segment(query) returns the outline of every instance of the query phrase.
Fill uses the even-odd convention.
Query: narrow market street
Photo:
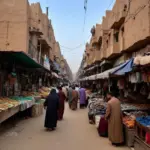
[[[102,138],[98,136],[95,126],[88,124],[87,111],[85,110],[72,111],[68,109],[68,107],[66,104],[65,116],[63,121],[58,123],[58,128],[56,131],[52,132],[46,132],[43,127],[44,117],[44,115],[40,117],[34,118],[33,118],[19,122],[16,127],[12,128],[11,129],[6,131],[0,135],[0,150],[36,150],[47,149],[60,150],[58,149],[65,150],[82,150],[84,149],[89,150],[93,149],[94,150],[129,150],[128,148],[122,147],[121,148],[113,147],[109,142],[107,138]]]

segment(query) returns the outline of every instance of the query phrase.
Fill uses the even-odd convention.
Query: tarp
[[[118,65],[117,67],[110,69],[99,74],[98,73],[96,79],[104,79],[109,78],[109,76],[112,72],[116,71],[119,67]]]
[[[133,63],[134,59],[133,58],[127,61],[127,62],[122,64],[118,69],[111,73],[111,74],[118,75],[125,75],[125,73],[131,72],[133,68]]]

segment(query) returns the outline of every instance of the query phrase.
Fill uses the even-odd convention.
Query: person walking
[[[85,108],[86,106],[86,93],[84,88],[82,88],[84,87],[80,88],[79,92],[80,98],[80,108]]]
[[[73,89],[72,92],[72,100],[70,106],[70,107],[72,110],[76,110],[77,109],[78,101],[78,93],[75,89],[75,87],[71,88]]]
[[[66,97],[63,91],[62,92],[62,87],[58,87],[59,93],[58,91],[59,99],[59,105],[58,116],[58,120],[62,120],[63,118],[64,111],[65,107],[65,101]]]
[[[59,108],[59,99],[58,94],[57,94],[55,89],[52,89],[49,95],[46,99],[46,100],[44,104],[44,108],[46,109],[45,124],[46,125],[44,125],[46,129],[50,131],[55,130],[55,129],[57,126],[58,115],[57,112]]]
[[[71,108],[72,95],[72,88],[73,87],[69,86],[68,93],[68,100],[69,108]]]
[[[120,102],[117,98],[113,97],[112,93],[107,93],[107,97],[108,101],[106,113],[105,117],[108,121],[108,135],[109,139],[112,143],[114,145],[118,146],[122,144],[124,142],[123,133],[122,117],[121,106]]]

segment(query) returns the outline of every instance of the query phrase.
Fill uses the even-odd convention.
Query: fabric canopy
[[[103,72],[99,74],[98,73],[96,79],[102,79],[109,78],[109,76],[112,72],[116,71],[119,67],[120,66],[113,68]]]
[[[111,74],[118,75],[124,75],[124,74],[132,71],[133,65],[133,61],[134,59],[133,58],[129,60],[125,63],[121,65],[118,69],[111,73]]]
[[[96,79],[96,75],[91,75],[93,76],[89,76],[87,80],[95,80]]]
[[[0,54],[0,60],[1,62],[5,62],[6,60],[6,62],[14,64],[15,62],[15,64],[19,64],[25,67],[25,68],[34,69],[43,69],[47,71],[48,72],[50,72],[50,70],[49,70],[40,64],[35,60],[33,59],[27,54],[25,52],[19,51],[15,52],[17,51],[1,51]]]

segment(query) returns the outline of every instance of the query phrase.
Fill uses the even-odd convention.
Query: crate
[[[140,139],[139,137],[135,136],[134,149],[137,150],[150,150],[150,145],[149,145]]]
[[[127,146],[129,147],[133,147],[134,145],[135,133],[135,129],[134,128],[132,129],[127,128],[124,124],[125,134],[125,141]]]

